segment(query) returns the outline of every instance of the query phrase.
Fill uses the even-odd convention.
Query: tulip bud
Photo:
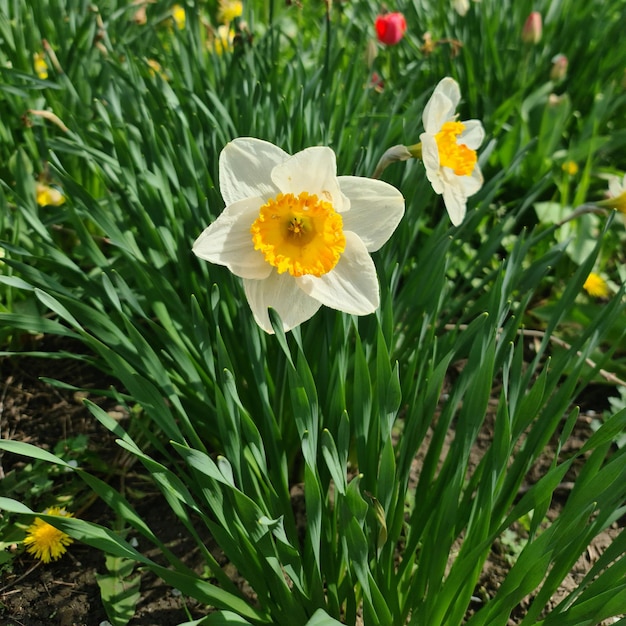
[[[468,0],[454,0],[453,4],[456,11],[460,16],[465,16],[469,10],[470,5]]]
[[[376,44],[373,39],[368,39],[366,46],[365,54],[365,58],[368,69],[371,69],[376,58],[378,54],[378,49]]]
[[[541,40],[542,34],[542,18],[540,12],[534,11],[529,14],[522,31],[522,42],[529,44],[537,44]]]
[[[550,80],[557,82],[562,81],[565,77],[567,73],[568,65],[568,60],[566,56],[562,54],[557,54],[552,60],[553,64],[550,73]]]
[[[404,14],[397,12],[380,15],[376,18],[375,24],[378,40],[385,45],[395,45],[402,39],[406,30],[406,22]]]

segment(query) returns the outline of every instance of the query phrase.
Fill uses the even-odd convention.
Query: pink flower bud
[[[402,39],[406,30],[406,21],[404,15],[398,12],[388,13],[380,15],[376,18],[375,24],[378,40],[385,45],[395,45]]]
[[[542,34],[542,18],[540,12],[534,11],[529,14],[522,31],[522,42],[530,44],[537,44],[541,40]]]
[[[550,79],[553,81],[558,82],[564,79],[567,73],[568,65],[568,59],[565,55],[561,54],[557,54],[552,60],[553,64],[550,73]]]

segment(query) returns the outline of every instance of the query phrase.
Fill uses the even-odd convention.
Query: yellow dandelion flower
[[[219,0],[219,4],[217,16],[220,23],[224,24],[228,24],[236,18],[241,16],[243,12],[243,3],[239,0]]]
[[[172,17],[175,23],[177,28],[180,30],[184,29],[186,24],[186,15],[185,10],[180,4],[175,4],[172,8]]]
[[[36,201],[41,206],[61,206],[65,201],[65,196],[57,189],[43,183],[36,183]]]
[[[574,161],[570,160],[562,163],[562,169],[566,174],[570,176],[574,176],[578,173],[579,169],[578,165]]]
[[[67,546],[73,542],[73,539],[63,532],[54,527],[40,518],[36,518],[34,522],[28,527],[28,533],[24,540],[28,552],[44,563],[48,563],[52,560],[57,560],[66,552]],[[47,509],[43,512],[46,514],[65,517],[72,517],[72,514],[68,512],[63,508],[54,506]]]
[[[610,292],[607,282],[597,273],[591,272],[583,285],[584,290],[591,296],[597,298],[606,298]]]
[[[34,69],[37,75],[40,79],[44,80],[48,78],[48,66],[43,53],[38,52],[33,55],[33,61]]]

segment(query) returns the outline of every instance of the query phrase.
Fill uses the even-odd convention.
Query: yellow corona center
[[[440,165],[451,168],[457,176],[467,176],[471,174],[477,161],[476,151],[469,148],[464,144],[458,143],[457,139],[466,127],[462,122],[451,121],[443,124],[441,129],[435,136],[439,153]]]
[[[345,248],[346,243],[341,215],[335,211],[331,203],[305,191],[296,196],[290,193],[280,194],[261,207],[259,216],[251,226],[251,231],[254,248],[262,252],[266,261],[277,269],[279,273],[289,272],[294,277],[306,275],[321,276],[333,270]]]

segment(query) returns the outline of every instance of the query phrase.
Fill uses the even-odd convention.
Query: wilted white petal
[[[344,230],[356,233],[370,252],[376,251],[389,239],[399,223],[404,213],[404,199],[401,193],[393,186],[383,181],[351,176],[342,176],[337,179],[342,191],[350,200],[350,210],[342,215]]]
[[[351,314],[364,315],[374,312],[379,307],[379,289],[375,266],[364,244],[354,232],[345,232],[346,242],[346,248],[338,263],[332,271],[318,278],[310,275],[300,277],[295,280],[302,290],[326,306]]]
[[[226,266],[234,274],[243,278],[249,278],[260,279],[268,276],[273,268],[265,261],[261,252],[254,249],[250,227],[259,214],[259,209],[264,202],[262,198],[249,198],[228,206],[212,224],[208,226],[194,242],[193,251],[198,257],[210,262]]]
[[[336,211],[341,212],[344,208],[344,201],[337,181],[336,170],[336,159],[335,154],[330,148],[318,146],[307,148],[290,157],[272,170],[272,180],[278,189],[283,193],[290,193],[297,195],[304,191],[315,195],[324,200],[331,202]]]
[[[279,274],[274,269],[267,279],[261,280],[243,280],[245,294],[257,324],[268,333],[273,333],[267,308],[272,308],[277,311],[283,323],[283,327],[286,332],[312,317],[321,306],[322,302],[312,298],[299,288],[294,278],[289,273]]]
[[[271,173],[274,167],[289,158],[289,154],[278,147],[268,142],[253,138],[244,137],[235,139],[227,144],[220,154],[219,163],[219,175],[220,189],[224,201],[227,206],[245,198],[254,197],[262,197],[266,200],[276,195],[279,191],[272,182]]]

